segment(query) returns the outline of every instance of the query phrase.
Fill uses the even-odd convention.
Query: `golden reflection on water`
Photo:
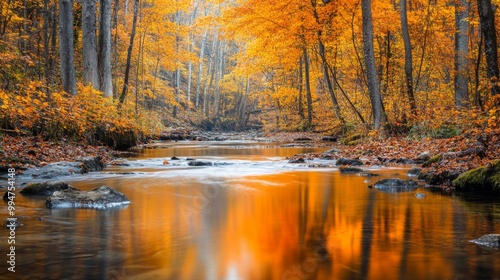
[[[420,190],[426,194],[425,199],[417,199],[413,193],[384,193],[367,187],[364,177],[340,174],[336,171],[289,171],[268,175],[218,178],[216,171],[208,177],[191,177],[188,172],[200,172],[205,169],[193,168],[185,174],[170,178],[113,177],[72,182],[75,187],[89,189],[105,184],[115,188],[127,195],[132,202],[127,208],[108,211],[58,209],[51,210],[38,207],[44,200],[18,196],[26,226],[19,229],[19,274],[45,275],[44,279],[498,279],[500,274],[500,251],[481,248],[467,241],[485,234],[499,232],[499,218],[477,210],[478,202],[466,202],[461,199]],[[376,171],[384,177],[393,177],[396,171],[405,179],[405,170]]]

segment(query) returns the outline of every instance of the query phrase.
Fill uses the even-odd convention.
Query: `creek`
[[[445,194],[420,188],[415,192],[388,193],[366,187],[379,179],[393,177],[408,179],[406,173],[409,167],[362,167],[381,176],[369,178],[357,175],[340,174],[337,167],[316,168],[303,164],[292,164],[283,158],[299,153],[322,152],[320,148],[283,146],[277,143],[257,143],[241,141],[209,142],[186,142],[159,142],[157,149],[144,149],[124,161],[122,166],[111,166],[100,172],[62,178],[75,187],[86,191],[105,184],[125,194],[132,202],[126,207],[104,211],[85,209],[45,209],[43,197],[16,196],[16,214],[23,225],[16,230],[16,278],[8,271],[0,273],[0,279],[304,279],[500,279],[500,250],[483,248],[468,241],[489,233],[500,233],[500,203],[498,199],[468,195]],[[2,260],[6,259],[8,230],[4,229],[0,237]],[[189,166],[187,158],[212,162],[214,166]],[[2,219],[6,218],[6,203],[2,203]],[[314,160],[319,164],[332,164],[327,160]],[[415,197],[416,192],[425,194],[423,198]],[[170,160],[173,155],[181,160]]]

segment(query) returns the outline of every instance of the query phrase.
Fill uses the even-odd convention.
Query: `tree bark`
[[[83,16],[82,17],[82,46],[83,56],[84,78],[84,83],[92,85],[96,89],[100,89],[99,82],[98,64],[97,49],[96,26],[96,0],[83,0],[82,3]]]
[[[133,47],[134,39],[136,31],[137,20],[138,8],[138,4],[139,0],[135,0],[134,3],[134,7],[133,22],[130,40],[127,52],[127,59],[125,71],[124,83],[121,95],[120,94],[119,102],[120,106],[124,101],[127,94],[128,87],[129,81],[129,76],[131,59]]]
[[[326,59],[325,50],[324,44],[323,43],[321,39],[321,32],[318,32],[317,37],[318,35],[318,39],[319,53],[322,60],[322,68],[323,76],[325,83],[325,84],[333,103],[335,113],[337,117],[341,123],[342,127],[345,127],[345,121],[343,117],[342,116],[339,104],[333,88],[333,87],[329,74],[328,67],[328,63]]]
[[[303,50],[304,63],[305,71],[305,85],[306,91],[307,109],[307,113],[308,127],[311,127],[312,123],[313,116],[312,107],[312,97],[310,85],[310,70],[309,59],[307,51],[307,48],[304,47]]]
[[[478,0],[477,2],[481,28],[483,35],[485,47],[485,54],[487,65],[487,75],[490,80],[491,84],[491,94],[494,95],[500,94],[500,88],[498,84],[499,72],[498,63],[497,44],[495,24],[494,12],[492,8],[491,0]]]
[[[300,56],[299,65],[299,71],[298,76],[299,80],[298,91],[298,107],[299,115],[301,120],[304,120],[305,118],[303,107],[303,94],[302,96],[303,88],[303,56]]]
[[[382,100],[378,84],[378,80],[374,56],[373,39],[372,14],[371,13],[371,0],[362,0],[362,21],[363,41],[364,59],[365,63],[369,94],[372,106],[372,112],[374,120],[374,128],[379,129],[382,124],[386,121]]]
[[[205,44],[206,46],[207,29],[205,29],[202,36],[201,46],[200,51],[199,58],[198,73],[196,90],[195,97],[195,107],[198,108],[199,104],[200,93],[201,85],[201,81],[203,73],[203,63]]]
[[[99,37],[99,44],[98,61],[100,84],[100,89],[104,94],[104,96],[109,97],[113,96],[112,78],[111,65],[111,0],[101,0],[100,4],[100,8]]]
[[[76,95],[76,84],[74,60],[73,30],[73,0],[59,0],[60,11],[59,16],[59,22],[60,30],[59,35],[61,72],[62,84],[64,91],[72,95]]]
[[[469,5],[467,0],[455,1],[455,23],[456,21],[455,29],[455,48],[454,65],[455,75],[454,79],[455,99],[455,107],[469,107],[468,88],[467,74],[468,70],[468,31],[469,25],[467,17],[468,17],[468,13]]]
[[[409,102],[411,111],[413,115],[416,115],[417,111],[414,95],[413,88],[413,78],[412,74],[413,70],[412,59],[413,59],[412,54],[412,49],[411,44],[408,27],[407,13],[406,0],[401,0],[401,9],[400,7],[401,16],[402,30],[405,52],[405,64],[406,92]]]

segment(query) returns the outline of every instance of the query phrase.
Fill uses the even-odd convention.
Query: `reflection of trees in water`
[[[371,249],[373,237],[374,223],[374,208],[375,192],[370,191],[368,195],[367,207],[366,207],[364,216],[363,221],[362,230],[361,251],[362,249],[361,256],[361,276],[366,279],[369,271]]]

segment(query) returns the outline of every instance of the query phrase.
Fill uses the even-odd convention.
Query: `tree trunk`
[[[478,45],[477,57],[476,61],[475,70],[475,88],[474,101],[475,105],[482,109],[483,109],[483,106],[479,89],[479,82],[480,84],[479,73],[482,55],[482,51],[483,37],[481,32],[480,35],[480,41]]]
[[[374,119],[374,128],[379,129],[382,124],[386,121],[380,91],[378,85],[378,81],[374,55],[373,40],[372,13],[371,15],[371,0],[362,0],[362,20],[363,42],[364,58],[366,66],[366,72],[368,83],[368,87],[372,108],[372,112]]]
[[[82,17],[82,45],[83,57],[84,79],[84,83],[92,85],[95,89],[99,89],[99,83],[98,62],[97,51],[96,28],[96,0],[83,0],[82,3],[83,16]]]
[[[454,82],[455,96],[455,107],[469,107],[467,72],[468,72],[468,30],[469,26],[468,19],[468,10],[469,8],[467,0],[455,1],[455,4],[455,45],[454,68],[455,72]]]
[[[311,127],[312,123],[313,114],[312,109],[312,97],[310,85],[310,74],[309,59],[308,55],[307,50],[304,46],[303,51],[303,52],[305,71],[305,83],[306,91],[307,109],[307,113],[308,127]]]
[[[341,113],[340,107],[337,100],[329,74],[328,69],[328,63],[326,59],[324,43],[321,40],[321,32],[318,32],[317,37],[318,35],[318,39],[319,53],[322,60],[322,66],[323,76],[325,83],[325,84],[333,103],[335,113],[341,124],[344,129],[345,126],[345,121]]]
[[[499,72],[498,63],[497,44],[495,24],[494,12],[493,12],[491,0],[478,0],[478,9],[480,20],[481,30],[483,34],[484,41],[485,47],[485,54],[487,65],[487,75],[490,80],[491,84],[491,91],[492,95],[500,94],[500,88],[498,85]]]
[[[302,96],[303,88],[303,56],[301,56],[299,62],[299,71],[298,76],[299,76],[298,95],[298,107],[299,115],[301,120],[304,120],[305,118],[303,107],[303,94]]]
[[[413,115],[416,115],[417,111],[414,95],[413,88],[413,78],[412,74],[413,70],[412,61],[413,57],[412,56],[412,50],[409,33],[408,26],[407,13],[406,0],[401,0],[401,5],[400,9],[401,15],[402,31],[404,43],[405,53],[405,67],[406,89],[406,93],[408,97],[409,102],[411,111]]]
[[[134,3],[134,7],[133,22],[130,40],[127,52],[127,59],[125,71],[124,83],[122,92],[119,99],[119,105],[123,104],[124,101],[127,94],[128,87],[129,81],[129,76],[131,59],[133,47],[134,39],[136,31],[137,20],[138,8],[138,4],[139,0],[135,0]]]
[[[60,11],[59,16],[59,20],[60,32],[59,32],[61,74],[63,90],[70,94],[76,95],[76,84],[74,60],[73,30],[73,0],[59,0]]]
[[[100,89],[104,94],[104,96],[109,97],[113,96],[112,78],[111,65],[111,0],[101,0],[100,4],[100,8],[99,37],[99,44],[98,61],[100,84]]]
[[[195,99],[195,107],[197,108],[199,105],[199,101],[201,85],[201,81],[203,72],[203,62],[204,52],[206,41],[207,33],[207,29],[205,29],[203,33],[199,57],[198,73],[196,90]]]
[[[219,110],[220,88],[220,81],[222,80],[224,69],[224,65],[225,47],[226,49],[225,41],[220,41],[220,45],[219,50],[218,59],[215,60],[217,64],[217,60],[219,64],[219,65],[217,69],[215,81],[214,96],[214,107],[213,109],[214,117],[219,117]]]
[[[187,104],[188,108],[190,108],[191,102],[191,89],[192,71],[192,60],[189,60],[188,65],[188,69],[187,88]],[[194,37],[193,40],[192,44],[189,45],[188,50],[190,52],[192,52],[194,48]]]

